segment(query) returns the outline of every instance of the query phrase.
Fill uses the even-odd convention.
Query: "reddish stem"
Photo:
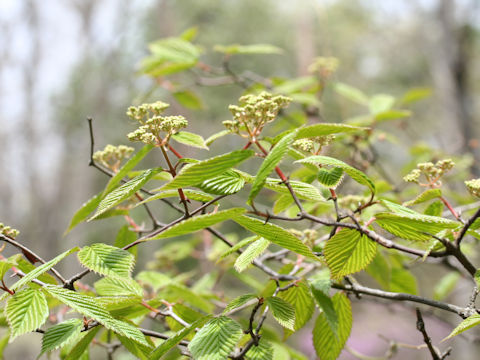
[[[451,205],[445,198],[441,196],[440,199],[452,214],[456,219],[460,221],[460,217],[453,207]]]
[[[181,159],[183,157],[169,144],[168,143],[168,147],[171,152],[172,150],[172,152],[177,158]]]
[[[331,188],[329,188],[331,195],[332,199],[335,200],[337,199],[337,197],[335,189]]]

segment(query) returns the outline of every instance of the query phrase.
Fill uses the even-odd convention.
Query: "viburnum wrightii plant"
[[[318,100],[338,63],[328,58],[318,58],[309,78],[278,81],[234,73],[228,65],[233,54],[276,52],[275,48],[263,45],[222,47],[217,49],[225,54],[222,70],[212,68],[199,62],[199,53],[188,37],[164,39],[152,45],[152,56],[145,61],[144,71],[158,80],[174,72],[192,69],[199,72],[197,82],[207,84],[215,73],[246,91],[237,104],[229,107],[233,118],[223,122],[224,128],[207,139],[185,130],[189,124],[183,116],[167,115],[169,105],[160,101],[128,108],[127,115],[138,127],[127,135],[129,140],[142,146],[136,153],[132,147],[108,145],[103,151],[93,152],[93,121],[89,121],[92,144],[90,164],[110,177],[104,190],[86,202],[71,220],[67,233],[80,223],[122,217],[127,221],[114,239],[68,250],[48,262],[23,245],[17,231],[0,224],[0,240],[22,252],[0,261],[4,309],[9,331],[2,344],[28,332],[40,332],[43,337],[40,355],[60,349],[61,359],[88,359],[90,346],[102,346],[111,359],[124,350],[142,359],[307,359],[303,339],[295,339],[300,329],[311,331],[311,346],[320,360],[336,359],[348,340],[355,317],[350,303],[374,297],[387,302],[402,302],[418,306],[411,320],[432,359],[444,359],[452,349],[442,351],[431,342],[420,311],[427,308],[440,317],[444,311],[457,315],[459,323],[448,339],[480,323],[475,301],[478,291],[476,266],[463,248],[480,237],[479,205],[473,197],[480,194],[480,179],[467,180],[463,196],[476,206],[464,209],[451,203],[445,185],[455,163],[449,159],[421,163],[403,179],[415,185],[391,185],[375,151],[375,143],[389,136],[379,128],[383,121],[408,117],[410,111],[394,107],[408,104],[383,94],[370,97],[340,82],[334,86],[340,95],[367,106],[369,113],[345,123],[330,123],[318,120],[300,125],[292,125],[299,114],[318,115]],[[471,296],[468,304],[452,304],[444,300],[453,282],[437,287],[435,297],[420,292],[408,266],[415,262],[428,263],[442,258],[457,282],[460,277],[470,280]],[[60,274],[54,266],[73,253],[85,270],[76,274]],[[137,248],[156,241],[160,249],[144,263],[143,258],[136,263]],[[238,137],[228,143],[241,145],[213,157],[207,151],[216,152],[217,139]],[[174,90],[174,98],[190,106],[198,99],[186,90]],[[186,145],[200,150],[195,159],[181,156]],[[148,156],[157,167],[137,171],[138,164]],[[372,277],[378,287],[361,285],[365,278]],[[179,51],[179,56],[170,58],[162,50]],[[7,286],[8,271],[19,278]],[[387,352],[400,351],[395,344]]]

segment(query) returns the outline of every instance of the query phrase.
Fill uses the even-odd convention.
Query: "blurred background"
[[[401,139],[401,145],[380,147],[380,157],[394,178],[406,175],[411,158],[408,148],[415,145],[420,152],[430,149],[447,154],[464,156],[469,176],[480,176],[479,108],[480,82],[480,2],[476,0],[303,0],[291,1],[253,0],[152,1],[141,0],[0,0],[0,174],[0,221],[22,231],[19,239],[47,259],[70,247],[115,236],[111,223],[80,227],[66,237],[62,235],[73,213],[84,202],[103,188],[106,178],[88,166],[90,146],[86,118],[92,116],[97,150],[108,144],[128,144],[125,134],[133,129],[124,113],[129,105],[157,99],[172,103],[173,112],[185,115],[190,120],[190,129],[206,137],[219,130],[221,121],[229,118],[228,104],[234,103],[244,89],[235,85],[198,89],[203,104],[199,110],[185,110],[172,100],[169,92],[138,72],[140,62],[148,53],[147,43],[163,37],[176,36],[191,27],[199,28],[196,43],[207,49],[203,62],[221,64],[222,55],[211,51],[214,45],[267,43],[285,49],[282,55],[240,57],[232,64],[236,69],[252,71],[266,77],[295,77],[308,74],[308,68],[316,56],[336,57],[340,62],[334,79],[355,86],[367,94],[387,93],[398,97],[415,87],[424,92],[425,99],[415,104],[412,118],[390,127],[391,131]],[[355,326],[348,346],[364,355],[377,356],[384,354],[391,340],[413,345],[422,344],[420,334],[416,332],[412,310],[398,305],[387,307],[361,302],[354,311]],[[360,113],[355,104],[338,100],[327,92],[320,106],[325,122],[341,122]],[[455,346],[455,359],[478,359],[476,344],[460,337]],[[435,318],[426,318],[435,343],[451,331],[451,325]],[[427,359],[430,355],[424,350],[405,348],[393,359]],[[28,349],[17,347],[11,358],[33,358]],[[305,353],[312,353],[308,332],[305,332]],[[462,301],[467,297],[459,286],[457,299]],[[344,351],[342,359],[361,358]],[[77,269],[64,269],[69,275]]]

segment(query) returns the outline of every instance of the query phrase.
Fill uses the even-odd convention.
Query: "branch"
[[[416,328],[422,333],[424,341],[427,346],[428,350],[429,350],[433,360],[439,360],[441,359],[435,348],[433,346],[430,338],[427,333],[423,319],[419,308],[416,308],[416,313],[417,319]]]
[[[475,213],[464,225],[462,229],[457,237],[455,241],[456,246],[459,247],[462,240],[466,234],[468,230],[475,221],[476,219],[480,217],[480,207]]]

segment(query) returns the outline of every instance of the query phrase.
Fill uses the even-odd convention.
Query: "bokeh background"
[[[0,175],[0,221],[21,230],[20,239],[47,259],[70,247],[115,236],[111,223],[80,227],[66,237],[62,235],[74,211],[91,196],[101,190],[105,182],[103,175],[88,167],[89,151],[87,116],[93,117],[97,150],[108,144],[127,144],[125,134],[133,128],[124,113],[128,105],[156,99],[167,101],[190,120],[191,129],[206,137],[218,130],[220,122],[228,118],[228,106],[242,94],[242,88],[232,85],[197,90],[205,105],[202,110],[188,111],[176,105],[166,90],[138,72],[140,60],[148,54],[147,44],[161,37],[174,36],[191,27],[198,27],[197,43],[207,49],[204,62],[221,64],[221,55],[210,52],[214,45],[269,43],[285,50],[282,55],[241,57],[232,64],[237,69],[250,70],[265,76],[295,77],[307,74],[308,67],[316,56],[336,56],[340,64],[334,79],[357,87],[369,95],[383,92],[399,96],[412,88],[420,88],[432,94],[414,106],[414,117],[388,128],[401,140],[401,144],[380,147],[380,160],[396,183],[407,173],[411,158],[410,145],[463,157],[472,176],[480,175],[479,111],[480,77],[480,2],[476,0],[308,0],[286,1],[260,0],[149,0],[0,0]],[[408,347],[423,343],[416,329],[413,308],[395,304],[389,306],[364,299],[354,305],[354,330],[348,345],[357,356],[345,351],[341,359],[376,359],[385,355],[391,341],[407,344],[392,359],[428,359],[428,351]],[[359,113],[357,105],[342,101],[327,92],[322,105],[323,116],[327,122],[340,122]],[[40,334],[18,339],[7,352],[6,359],[29,359],[38,354]],[[456,339],[453,359],[478,359],[478,349],[474,335]],[[458,319],[429,316],[426,320],[435,344],[447,334]],[[465,302],[469,295],[459,284],[448,300]],[[425,286],[432,286],[435,276],[418,268],[417,273]],[[306,330],[299,346],[307,353],[313,354]],[[71,274],[77,269],[66,264],[63,269]],[[148,262],[151,248],[140,254]]]

